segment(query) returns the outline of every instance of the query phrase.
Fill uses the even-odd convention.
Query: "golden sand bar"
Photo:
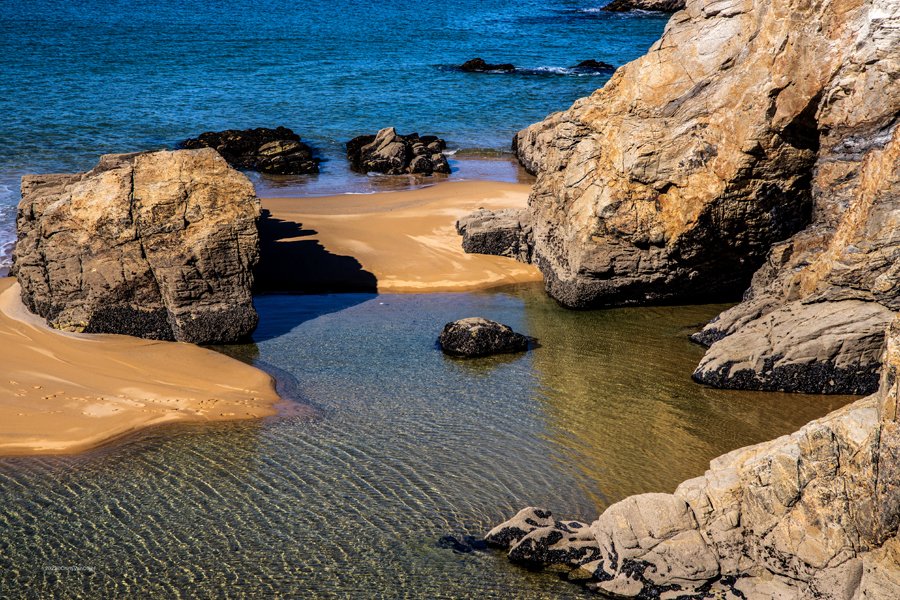
[[[301,237],[281,239],[278,244],[301,240],[316,240],[331,254],[354,257],[364,269],[376,277],[378,292],[406,293],[460,291],[488,288],[508,284],[541,280],[540,271],[534,266],[520,263],[510,258],[464,253],[455,226],[456,220],[478,208],[496,209],[525,207],[531,187],[525,184],[477,181],[443,183],[417,190],[360,195],[347,195],[313,198],[264,198],[261,206],[279,221],[292,222],[313,233]]]
[[[217,421],[256,418],[276,414],[274,406],[279,400],[270,376],[255,368],[215,352],[185,343],[152,341],[120,335],[92,335],[65,333],[49,328],[42,319],[28,312],[21,301],[19,287],[13,278],[0,278],[0,455],[72,453],[92,448],[141,428],[164,423]]]

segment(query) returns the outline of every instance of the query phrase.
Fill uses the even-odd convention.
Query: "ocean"
[[[181,140],[206,131],[233,128],[289,126],[317,149],[325,161],[318,176],[270,179],[253,175],[259,195],[321,195],[368,192],[385,188],[375,179],[349,173],[342,145],[352,137],[393,125],[401,132],[441,135],[448,141],[455,178],[510,178],[515,174],[507,159],[513,133],[602,86],[608,75],[577,75],[567,68],[589,58],[619,66],[642,55],[660,35],[668,16],[650,13],[607,13],[600,10],[605,0],[540,1],[532,0],[465,0],[454,2],[327,0],[141,1],[125,0],[1,0],[0,11],[0,270],[9,265],[20,176],[30,173],[71,172],[90,169],[101,154],[173,147]],[[465,74],[449,68],[473,57],[516,64],[521,74]]]

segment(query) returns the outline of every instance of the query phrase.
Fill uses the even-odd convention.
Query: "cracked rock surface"
[[[21,286],[24,305],[58,329],[90,333],[119,333],[147,338],[202,343],[228,343],[248,336],[259,321],[251,297],[252,269],[258,258],[257,201],[253,186],[245,176],[232,168],[213,148],[102,156],[97,166],[87,173],[24,176],[17,218],[18,240],[14,255],[13,271]]]

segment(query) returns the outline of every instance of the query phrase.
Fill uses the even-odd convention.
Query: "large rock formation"
[[[287,127],[261,128],[241,130],[227,130],[219,132],[205,132],[197,137],[182,141],[178,146],[185,149],[213,148],[223,156],[228,163],[236,168],[276,175],[314,174],[319,172],[319,159],[315,157],[312,148],[301,140],[300,136]]]
[[[347,156],[353,170],[362,173],[374,172],[391,175],[410,174],[430,175],[434,173],[449,174],[451,170],[443,151],[446,146],[445,141],[435,136],[420,136],[416,133],[405,135],[399,135],[393,127],[381,129],[376,135],[359,136],[347,142]]]
[[[673,494],[641,494],[611,505],[592,525],[556,520],[547,510],[528,508],[487,534],[487,542],[509,549],[509,557],[530,567],[552,568],[599,591],[628,597],[651,598],[751,598],[892,599],[900,595],[900,328],[900,316],[890,328],[879,392],[810,423],[791,435],[735,451],[713,460],[705,475],[682,483]]]
[[[258,320],[251,298],[252,268],[258,258],[258,205],[252,184],[212,149],[103,156],[94,170],[77,174],[25,176],[22,181],[22,196],[17,215],[18,242],[15,250],[13,272],[20,282],[25,305],[58,329],[91,333],[120,333],[149,338],[204,343],[231,342],[251,334]]]
[[[848,151],[875,132],[885,132],[897,115],[888,99],[896,97],[896,3],[889,0],[740,0],[688,3],[685,10],[673,15],[662,37],[645,56],[619,69],[603,89],[518,134],[515,147],[525,167],[539,174],[530,202],[535,242],[535,260],[544,272],[549,292],[567,306],[578,307],[669,301],[708,300],[741,292],[772,246],[809,225],[813,206],[811,183],[820,146],[845,139]],[[884,91],[873,94],[868,85]]]

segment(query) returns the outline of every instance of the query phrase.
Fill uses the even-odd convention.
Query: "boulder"
[[[625,12],[638,10],[673,13],[684,9],[686,4],[686,0],[614,0],[603,8],[604,11],[613,12]]]
[[[347,156],[353,170],[362,173],[379,173],[391,175],[411,174],[430,175],[434,173],[449,174],[451,170],[443,151],[446,147],[445,141],[435,136],[420,136],[416,133],[405,135],[399,135],[393,127],[381,129],[376,135],[359,136],[347,142]]]
[[[605,73],[611,73],[615,71],[616,67],[606,62],[591,59],[582,61],[576,65],[569,68],[576,73],[584,74]]]
[[[201,149],[102,156],[97,166],[87,173],[56,175],[28,175],[22,179],[22,196],[17,215],[18,242],[14,254],[13,271],[21,286],[24,305],[58,329],[89,333],[118,333],[148,338],[203,343],[227,343],[247,337],[259,321],[251,298],[252,268],[258,259],[258,204],[252,184],[212,149]]]
[[[673,494],[640,494],[611,505],[589,527],[593,541],[542,509],[526,509],[488,534],[486,541],[509,550],[511,560],[563,572],[594,589],[619,596],[643,598],[819,598],[829,600],[852,598],[896,598],[900,592],[900,394],[900,320],[898,316],[888,330],[879,391],[802,427],[798,432],[715,458],[704,475],[681,483]],[[529,536],[535,540],[520,549]]]
[[[506,256],[527,264],[531,263],[530,225],[523,221],[524,209],[503,209],[495,211],[479,209],[455,222],[457,231],[462,237],[462,249],[468,253]]]
[[[481,58],[475,58],[467,61],[458,67],[459,71],[471,73],[482,73],[513,72],[517,69],[513,64],[507,63],[500,63],[498,64],[488,63]]]
[[[312,174],[319,172],[319,160],[314,155],[311,147],[302,142],[300,137],[290,129],[283,127],[271,128],[260,128],[241,130],[227,130],[219,132],[206,132],[197,137],[182,141],[178,146],[185,149],[212,148],[219,152],[231,166],[239,169],[256,171],[267,174],[286,175]]]
[[[513,331],[510,327],[497,322],[477,317],[458,320],[445,325],[437,342],[444,353],[455,356],[468,357],[479,357],[496,354],[526,351],[529,345],[529,338]]]

